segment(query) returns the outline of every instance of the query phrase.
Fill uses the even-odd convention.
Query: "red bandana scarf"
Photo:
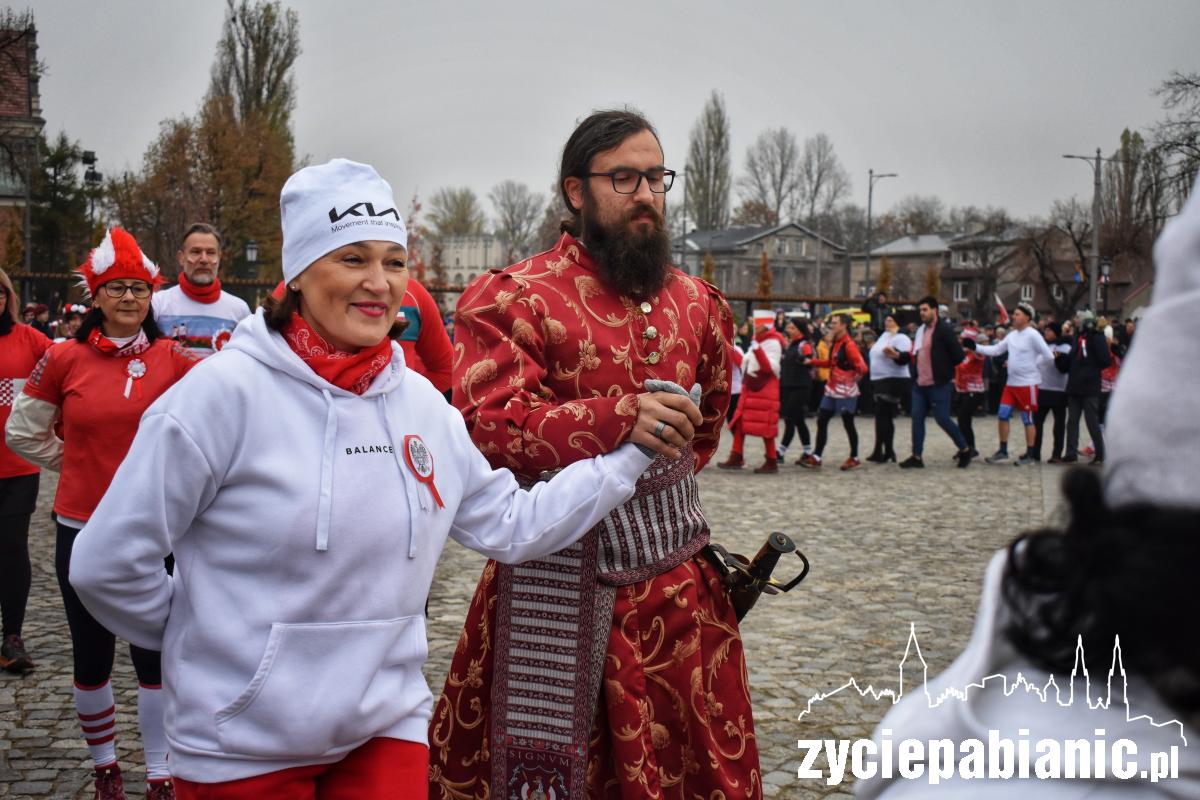
[[[189,280],[185,272],[181,271],[178,276],[178,284],[185,295],[196,302],[207,304],[215,303],[220,298],[221,290],[220,279],[214,276],[213,281],[207,286],[196,285]]]
[[[327,342],[297,313],[293,313],[291,319],[283,331],[284,338],[292,350],[318,375],[333,385],[360,395],[368,388],[372,380],[390,363],[392,356],[391,340],[386,337],[376,345],[362,349],[354,354],[338,351]]]
[[[102,354],[116,358],[129,357],[141,354],[148,350],[151,345],[144,331],[139,329],[138,334],[129,342],[123,345],[118,345],[102,333],[101,327],[97,326],[91,332],[88,337],[89,344]]]

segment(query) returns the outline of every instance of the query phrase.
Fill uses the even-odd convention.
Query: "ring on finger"
[[[665,421],[659,420],[656,425],[653,432],[654,436],[661,439],[663,438],[663,433],[665,429],[666,425]]]

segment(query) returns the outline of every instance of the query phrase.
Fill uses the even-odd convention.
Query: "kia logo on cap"
[[[390,213],[398,222],[400,218],[398,212],[394,207],[378,213],[374,210],[373,204],[369,202],[359,202],[349,207],[342,213],[337,213],[336,206],[331,208],[328,213],[331,223],[335,223],[347,216],[363,217],[364,214],[357,209],[364,207],[366,217],[384,217]]]

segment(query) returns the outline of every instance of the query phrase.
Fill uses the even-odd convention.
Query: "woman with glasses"
[[[22,633],[24,617],[31,583],[31,567],[28,548],[28,532],[39,489],[39,469],[11,452],[0,442],[0,615],[3,625],[3,639],[0,643],[0,668],[15,674],[24,674],[36,666],[25,649]],[[14,394],[18,393],[35,365],[52,343],[47,337],[32,327],[18,322],[15,291],[6,273],[0,269],[0,426],[8,419]]]
[[[61,472],[53,509],[57,524],[56,570],[71,633],[74,665],[74,698],[79,721],[96,769],[96,799],[125,798],[115,747],[115,707],[110,678],[115,654],[115,637],[86,610],[67,578],[74,542],[99,503],[134,438],[143,412],[197,362],[171,339],[163,338],[151,312],[151,291],[162,280],[158,268],[144,256],[131,234],[114,227],[79,269],[93,302],[74,338],[52,346],[38,362],[13,407],[5,430],[9,448],[29,461]],[[163,721],[159,653],[131,645],[131,656],[138,678],[138,713],[148,778],[147,798],[173,798]]]

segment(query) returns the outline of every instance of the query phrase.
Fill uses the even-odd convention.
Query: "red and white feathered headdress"
[[[146,257],[131,234],[119,227],[109,229],[103,241],[89,253],[88,258],[77,270],[85,281],[89,295],[94,297],[99,287],[110,280],[119,279],[131,279],[145,281],[156,287],[163,282],[159,268]]]

